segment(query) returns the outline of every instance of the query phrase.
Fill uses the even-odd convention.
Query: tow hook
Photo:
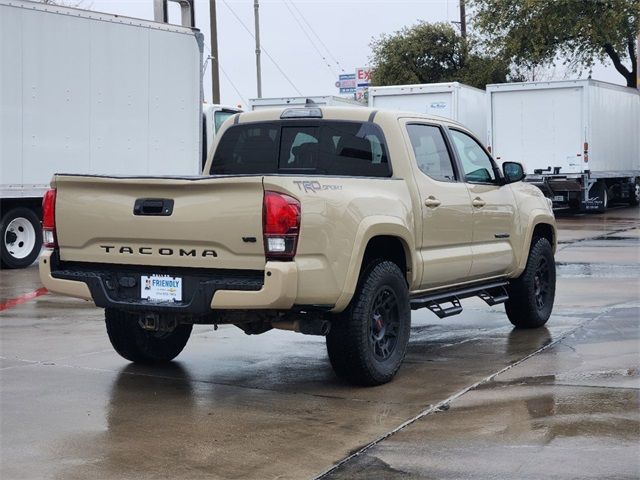
[[[156,313],[145,313],[140,315],[138,323],[143,330],[157,332],[172,332],[177,327],[178,323],[177,318],[172,316],[173,317],[162,316]]]

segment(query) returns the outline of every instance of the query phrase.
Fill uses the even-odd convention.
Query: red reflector
[[[55,189],[50,189],[43,195],[42,210],[43,238],[44,242],[43,243],[45,247],[52,248],[57,247],[57,241],[55,231],[55,213],[56,191]]]
[[[281,193],[266,191],[264,197],[264,233],[271,235],[281,235],[297,233],[300,222],[300,203],[293,197]]]

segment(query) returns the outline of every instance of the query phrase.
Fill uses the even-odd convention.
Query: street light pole
[[[220,93],[219,70],[218,52],[217,29],[216,0],[210,0],[210,33],[211,55],[211,68],[212,90],[212,104],[220,104]]]
[[[260,47],[259,22],[259,4],[258,0],[254,0],[254,6],[255,28],[255,39],[256,47],[255,51],[256,57],[256,63],[257,85],[257,97],[262,98],[261,71],[261,63],[260,56],[261,52]]]

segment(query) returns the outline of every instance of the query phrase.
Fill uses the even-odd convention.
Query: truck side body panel
[[[592,80],[574,80],[576,81],[538,82],[488,85],[487,89],[489,141],[495,160],[520,162],[525,165],[527,173],[532,174],[534,170],[560,167],[559,174],[579,174],[589,171],[595,176],[600,172],[620,172],[619,177],[640,173],[640,137],[637,133],[640,129],[640,94],[637,90]]]
[[[625,88],[597,83],[593,83],[588,88],[588,100],[589,115],[586,139],[589,143],[588,168],[596,175],[600,172],[617,172],[634,171],[640,174],[640,92]]]

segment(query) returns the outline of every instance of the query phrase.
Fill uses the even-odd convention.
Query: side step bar
[[[508,281],[499,281],[491,283],[437,292],[430,293],[422,296],[411,298],[410,303],[412,310],[416,310],[422,308],[427,308],[434,313],[440,318],[443,318],[459,314],[463,310],[460,304],[461,299],[477,296],[483,300],[490,306],[503,303],[509,298],[506,288]],[[446,304],[452,304],[447,307]]]

